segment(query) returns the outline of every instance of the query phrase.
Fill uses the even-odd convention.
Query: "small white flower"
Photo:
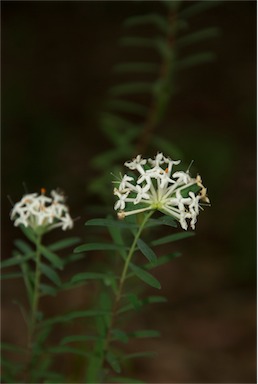
[[[119,198],[115,204],[114,209],[119,211],[117,216],[122,219],[131,214],[135,214],[149,210],[158,210],[161,212],[172,216],[179,221],[183,229],[187,230],[189,219],[191,228],[194,229],[199,212],[200,200],[209,203],[209,200],[206,194],[207,190],[203,185],[199,175],[195,178],[191,178],[188,172],[181,171],[173,172],[173,166],[179,164],[181,160],[175,161],[165,157],[162,153],[158,153],[154,159],[143,159],[140,154],[134,159],[125,163],[128,168],[138,172],[138,176],[132,177],[133,176],[124,175],[120,183],[119,187],[114,189],[114,194]],[[142,207],[133,210],[131,203],[135,205],[141,204]]]
[[[68,207],[64,203],[64,196],[55,191],[51,191],[52,198],[45,195],[45,189],[41,189],[41,194],[34,193],[23,196],[21,200],[15,204],[10,214],[11,220],[14,220],[14,226],[24,225],[25,227],[29,227],[36,231],[43,233],[60,226],[64,230],[73,227],[73,221],[68,212]]]

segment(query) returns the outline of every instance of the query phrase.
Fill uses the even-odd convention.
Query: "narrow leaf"
[[[76,244],[78,244],[80,242],[80,238],[78,237],[72,237],[70,238],[66,238],[68,239],[61,240],[52,244],[48,246],[48,249],[55,252],[68,247],[73,246]]]
[[[129,334],[129,337],[142,338],[148,338],[159,337],[161,333],[155,330],[139,330],[134,332],[133,332]]]
[[[50,280],[55,284],[58,286],[60,286],[62,283],[59,276],[58,275],[54,269],[47,265],[43,263],[40,263],[40,269],[43,274]]]
[[[215,27],[211,27],[209,28],[203,29],[193,33],[189,34],[178,39],[177,40],[177,47],[184,47],[193,43],[199,42],[199,41],[214,37],[217,37],[219,34],[219,29]]]
[[[65,354],[69,353],[76,354],[80,356],[86,357],[90,357],[90,354],[85,352],[84,351],[77,348],[75,348],[67,346],[58,346],[56,347],[52,347],[48,349],[48,352],[56,354]]]
[[[136,227],[136,225],[128,223],[124,221],[122,221],[111,219],[104,219],[98,218],[100,219],[93,219],[89,220],[84,224],[87,226],[99,226],[114,227],[123,228]]]
[[[15,256],[1,262],[1,268],[4,268],[12,266],[21,264],[22,263],[27,260],[31,259],[34,254],[35,253],[31,253],[31,254],[24,256],[25,255],[16,254]]]
[[[138,267],[131,263],[130,266],[130,267],[136,276],[147,284],[155,288],[160,289],[161,287],[160,282],[150,274],[144,270]]]
[[[129,18],[124,22],[124,26],[127,27],[131,27],[148,24],[151,24],[158,28],[162,33],[167,33],[168,29],[168,23],[166,19],[162,16],[158,14],[154,13],[150,14],[147,14],[134,16]]]
[[[77,253],[88,251],[92,251],[101,250],[105,251],[108,250],[118,251],[121,247],[115,244],[109,243],[88,243],[90,244],[85,244],[75,248],[74,252]]]
[[[86,311],[75,311],[59,316],[52,318],[46,320],[41,322],[40,326],[52,325],[53,324],[69,322],[70,321],[79,318],[83,318],[100,316],[104,316],[111,312],[107,311],[93,310],[90,310]]]
[[[29,254],[33,253],[33,250],[30,245],[25,242],[25,241],[18,239],[14,241],[15,246],[22,252],[25,254],[31,253]]]
[[[1,274],[0,279],[3,280],[12,279],[21,278],[23,275],[20,273],[11,273],[7,274]]]
[[[121,371],[121,368],[118,360],[114,353],[113,353],[110,351],[108,351],[106,355],[106,359],[107,361],[115,372],[118,373],[122,372]]]
[[[40,246],[40,251],[45,258],[46,258],[50,261],[53,266],[61,270],[62,268],[63,270],[63,262],[60,258],[59,256],[54,253],[50,251],[45,247],[44,246]]]
[[[149,270],[157,267],[167,263],[168,262],[177,257],[181,256],[181,253],[177,252],[176,252],[169,254],[159,257],[156,262],[152,263],[149,263],[144,266],[145,269]]]
[[[175,62],[175,69],[178,70],[184,69],[190,67],[201,64],[214,61],[216,58],[216,54],[213,52],[203,52],[205,53],[194,54],[190,56],[189,55],[186,59],[182,59]]]
[[[157,259],[157,257],[153,250],[141,239],[138,239],[137,241],[137,245],[140,250],[147,259],[151,262],[155,262]]]
[[[153,241],[150,243],[154,246],[160,245],[173,242],[176,241],[194,236],[196,234],[193,232],[188,232],[184,231],[186,232],[181,232],[177,233],[162,237],[162,238]]]
[[[83,273],[80,273],[76,275],[74,275],[70,281],[71,283],[75,283],[83,281],[92,280],[101,280],[105,279],[106,275],[103,273],[98,273],[87,272]]]
[[[113,109],[120,111],[134,114],[142,116],[145,116],[147,111],[147,108],[144,106],[140,104],[134,102],[122,100],[116,100],[112,99],[114,100],[109,100],[107,103],[107,107]]]
[[[99,336],[87,335],[70,335],[72,336],[68,336],[62,339],[61,344],[62,345],[74,342],[81,342],[93,340],[97,340],[104,339]]]
[[[155,73],[158,71],[159,67],[159,65],[155,63],[141,62],[131,62],[129,63],[122,63],[118,64],[113,68],[114,72],[118,72],[122,73],[127,72],[154,73]]]
[[[127,335],[124,331],[118,329],[114,329],[112,330],[113,340],[117,340],[123,343],[128,343],[129,339]]]
[[[148,93],[153,91],[153,83],[143,82],[132,82],[130,83],[126,83],[115,86],[111,88],[109,92],[110,94],[115,96],[128,95],[136,93]]]

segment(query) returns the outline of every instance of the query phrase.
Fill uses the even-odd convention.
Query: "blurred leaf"
[[[121,368],[118,360],[115,354],[109,350],[106,355],[106,359],[107,361],[115,372],[118,373],[122,372],[121,371]]]
[[[15,246],[22,252],[25,254],[25,255],[34,253],[34,251],[29,244],[28,245],[25,241],[18,239],[14,241]]]
[[[48,249],[55,252],[65,248],[70,247],[74,245],[79,243],[80,242],[80,238],[78,237],[72,237],[70,238],[64,239],[50,245],[48,245]]]
[[[61,270],[63,269],[63,262],[59,257],[59,256],[49,250],[45,247],[41,245],[39,248],[42,255],[50,261],[53,266]]]
[[[130,266],[131,269],[137,277],[143,281],[147,284],[155,288],[160,289],[161,287],[160,282],[150,274],[144,270],[131,263]]]
[[[43,274],[51,281],[58,286],[60,286],[62,283],[59,276],[58,275],[54,269],[47,265],[41,262],[40,265],[40,269]]]
[[[211,8],[220,4],[221,2],[221,0],[217,0],[215,1],[200,1],[192,3],[193,2],[188,2],[184,3],[187,4],[185,8],[179,11],[179,15],[178,15],[180,19],[183,18],[188,18],[194,16]],[[187,5],[192,4],[189,6]]]
[[[62,339],[61,344],[62,345],[73,342],[81,342],[93,340],[97,340],[102,339],[100,336],[86,335],[70,335],[72,336],[67,336]]]
[[[128,343],[129,339],[127,335],[124,331],[117,329],[112,329],[113,340],[115,340],[119,341],[123,343]]]
[[[129,333],[130,338],[131,337],[140,338],[148,338],[159,337],[161,333],[155,330],[140,330]]]
[[[133,72],[156,73],[159,69],[159,65],[155,63],[143,62],[129,62],[127,63],[122,63],[118,64],[113,68],[114,72]]]
[[[177,233],[166,236],[163,237],[158,239],[151,242],[152,245],[155,246],[172,242],[176,241],[190,237],[194,236],[196,234],[193,232],[179,232],[181,233]]]
[[[120,249],[121,247],[120,245],[109,243],[88,243],[90,244],[85,244],[78,247],[74,249],[75,254],[76,253],[89,251],[104,250],[102,251],[111,250],[116,251]]]
[[[55,317],[42,321],[40,325],[41,327],[54,324],[61,323],[69,322],[69,321],[80,318],[94,317],[101,316],[105,316],[110,311],[94,310],[88,310],[84,311],[75,311],[64,314],[60,316]]]
[[[134,16],[129,18],[125,20],[124,25],[126,27],[132,27],[142,25],[151,24],[158,28],[161,32],[166,33],[167,33],[168,29],[168,24],[167,19],[162,16],[158,14],[153,13],[151,14],[147,14]]]
[[[15,256],[1,262],[1,268],[4,268],[12,266],[21,264],[25,262],[27,260],[31,259],[34,254],[34,251],[33,253],[25,256],[24,255],[16,254]]]
[[[107,103],[107,107],[110,108],[118,110],[124,112],[131,113],[142,116],[145,116],[147,112],[147,108],[146,107],[142,105],[131,101],[120,100],[112,99],[114,100],[109,100]]]
[[[10,279],[14,279],[23,277],[22,273],[10,273],[6,274],[1,274],[0,279],[3,280]]]
[[[153,91],[153,83],[147,82],[129,82],[131,83],[126,83],[111,87],[109,91],[110,95],[117,96],[134,94],[143,93],[149,93]]]
[[[158,258],[156,262],[146,264],[144,267],[149,270],[150,269],[155,268],[164,264],[165,264],[175,258],[181,256],[181,253],[177,252],[173,252],[175,253],[165,255],[161,257]]]
[[[80,356],[86,357],[90,357],[90,353],[88,353],[83,350],[76,348],[65,346],[59,346],[55,347],[52,347],[48,349],[48,352],[52,354],[68,354],[66,353],[76,354]]]
[[[84,224],[87,226],[104,226],[108,227],[127,228],[137,228],[137,225],[135,224],[129,223],[125,221],[119,221],[117,218],[116,220],[112,219],[106,219],[96,218],[98,219],[93,219],[89,220]]]
[[[96,273],[90,272],[86,272],[84,273],[80,273],[73,276],[70,281],[71,283],[75,283],[83,281],[92,280],[104,280],[106,276],[104,273]]]
[[[220,33],[220,29],[216,27],[209,27],[211,28],[206,28],[181,37],[177,39],[177,47],[181,48],[203,40],[212,38],[213,37],[218,37]]]
[[[139,249],[146,258],[151,262],[155,262],[157,259],[157,257],[153,250],[141,239],[138,239],[137,241],[137,245]]]
[[[211,62],[215,60],[217,56],[216,55],[214,52],[202,52],[204,53],[199,53],[191,55],[184,59],[178,60],[175,63],[175,68],[176,70],[180,70],[197,65],[203,64],[209,62]]]

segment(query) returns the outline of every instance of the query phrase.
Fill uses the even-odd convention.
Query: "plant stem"
[[[34,336],[37,320],[37,316],[39,301],[39,290],[41,273],[40,268],[40,263],[41,255],[40,251],[41,241],[42,235],[37,235],[36,244],[36,253],[35,262],[36,266],[35,268],[34,289],[32,303],[31,312],[30,333],[30,348]]]
[[[116,317],[120,300],[122,295],[124,284],[126,279],[127,273],[130,263],[131,260],[136,248],[138,239],[139,239],[144,228],[147,222],[154,212],[152,211],[145,215],[145,216],[134,238],[134,239],[127,256],[125,260],[125,262],[121,275],[119,282],[118,288],[116,293],[112,311],[111,317],[107,331],[106,336],[106,337],[103,348],[102,359],[102,365],[103,365],[105,357],[105,355],[108,350],[109,345],[111,340],[111,335],[113,327]]]

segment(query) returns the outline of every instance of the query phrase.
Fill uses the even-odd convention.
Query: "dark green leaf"
[[[144,106],[140,104],[134,102],[122,100],[117,99],[119,100],[109,100],[107,103],[107,107],[113,109],[124,112],[131,113],[142,116],[145,116],[147,111],[147,108]]]
[[[104,316],[109,313],[111,313],[109,311],[93,310],[89,310],[87,311],[74,311],[63,315],[48,319],[42,322],[41,322],[40,326],[52,325],[53,324],[69,322],[70,321],[79,318],[84,318],[91,317]]]
[[[151,245],[152,244],[154,246],[160,245],[176,241],[190,237],[194,236],[196,234],[193,232],[188,232],[184,231],[186,232],[181,232],[165,236],[159,239],[152,241]]]
[[[60,258],[59,256],[54,253],[50,251],[45,247],[44,246],[40,246],[40,251],[42,255],[50,261],[53,266],[61,270],[62,268],[63,270],[63,262]]]
[[[219,29],[215,27],[211,27],[209,28],[203,29],[193,33],[187,35],[177,39],[177,47],[183,47],[193,43],[195,43],[205,39],[219,36]]]
[[[115,86],[110,89],[110,94],[115,96],[128,95],[136,93],[148,93],[153,91],[153,83],[145,82],[133,82],[129,83],[126,83]]]
[[[175,258],[181,256],[181,253],[177,252],[173,252],[175,253],[165,255],[158,258],[156,262],[152,263],[149,263],[144,266],[144,268],[149,270],[150,269],[155,268],[164,264],[165,264]]]
[[[121,341],[120,342],[124,343],[128,343],[129,339],[127,335],[124,331],[118,329],[114,329],[112,330],[113,340]]]
[[[35,234],[31,228],[27,227],[23,226],[25,225],[20,225],[19,227],[28,239],[34,243],[34,245],[37,241],[37,238],[36,238]]]
[[[118,360],[114,353],[110,351],[108,351],[106,355],[106,359],[107,361],[115,372],[118,373],[122,372],[121,371],[121,368]]]
[[[85,352],[84,351],[77,348],[70,347],[66,346],[58,346],[56,347],[52,347],[48,349],[48,352],[56,354],[65,354],[70,353],[85,357],[90,357],[90,354]]]
[[[28,244],[24,241],[22,240],[18,239],[14,241],[15,246],[22,252],[25,254],[30,254],[34,252],[30,245]]]
[[[124,26],[127,27],[132,27],[140,25],[150,24],[155,26],[156,27],[163,33],[167,33],[168,29],[168,23],[166,19],[162,16],[158,14],[154,13],[150,14],[147,14],[134,16],[129,18],[124,22]]]
[[[12,352],[21,353],[23,354],[26,353],[26,348],[21,347],[13,344],[2,342],[1,343],[1,350],[12,351]]]
[[[187,5],[184,9],[179,12],[179,18],[188,18],[196,15],[213,7],[216,6],[222,2],[218,0],[216,1],[200,1],[192,3],[191,2],[187,3],[192,5],[188,6]]]
[[[182,59],[175,62],[175,69],[178,70],[184,69],[190,67],[197,65],[203,64],[205,63],[214,61],[216,58],[216,54],[213,52],[203,52],[205,53],[194,54],[190,56],[189,55],[186,59]]]
[[[155,63],[143,62],[131,62],[129,63],[122,63],[115,66],[114,69],[115,72],[138,72],[151,73],[155,73],[158,71],[159,67],[159,65]]]
[[[115,244],[109,243],[88,243],[90,244],[85,244],[75,248],[74,252],[77,253],[88,251],[89,251],[104,250],[102,251],[111,250],[116,251],[120,249],[122,247],[120,246]]]
[[[1,277],[1,280],[13,279],[20,278],[23,276],[21,273],[9,273],[7,274],[1,274],[0,279]]]
[[[129,337],[142,338],[148,338],[159,337],[161,333],[155,330],[138,330],[140,331],[136,331],[129,334]]]
[[[40,263],[40,269],[43,274],[50,280],[55,284],[58,286],[60,286],[62,283],[59,276],[58,275],[54,269],[47,265],[43,263]]]
[[[160,282],[150,274],[144,270],[139,267],[138,267],[131,263],[130,266],[130,267],[136,276],[147,284],[155,288],[160,289],[161,287]]]
[[[152,227],[158,225],[164,225],[171,226],[176,228],[177,227],[177,223],[176,223],[175,219],[169,216],[163,216],[158,219],[152,219],[154,218],[149,219],[148,223],[147,223],[146,227]]]
[[[99,226],[114,227],[123,228],[127,228],[138,227],[134,224],[128,223],[125,221],[119,221],[117,218],[116,220],[112,219],[104,219],[98,218],[100,219],[93,219],[89,220],[84,224],[87,226]]]
[[[69,343],[76,342],[81,342],[93,340],[97,340],[102,339],[100,336],[86,335],[70,335],[72,336],[68,336],[62,339],[61,344],[62,345]]]
[[[1,268],[4,268],[12,266],[21,264],[22,263],[27,260],[31,259],[34,254],[33,252],[32,254],[24,256],[25,255],[16,254],[15,256],[5,260],[1,262]]]
[[[157,257],[153,250],[141,239],[138,239],[137,241],[137,245],[140,250],[147,259],[151,262],[155,262],[157,259]]]
[[[80,281],[95,280],[101,280],[105,279],[106,275],[103,273],[96,273],[90,272],[86,272],[84,273],[80,273],[73,276],[70,282],[73,283],[82,282]]]
[[[121,45],[129,46],[133,46],[147,48],[156,48],[157,44],[156,43],[156,39],[150,38],[131,37],[124,37],[119,40]]]
[[[78,237],[72,237],[70,238],[64,239],[54,243],[48,246],[48,249],[55,252],[60,250],[74,245],[79,243],[80,242],[80,238]]]

